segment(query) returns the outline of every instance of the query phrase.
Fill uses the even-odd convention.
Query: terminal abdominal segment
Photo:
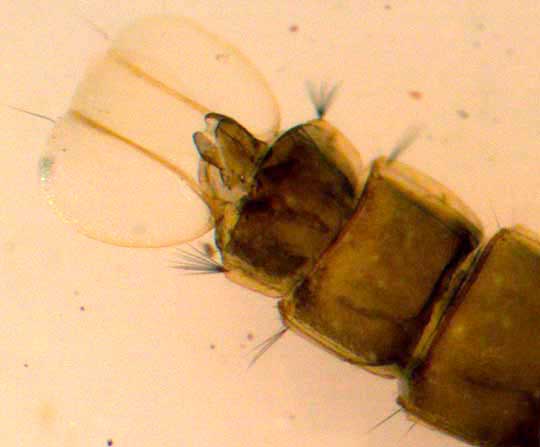
[[[356,150],[339,131],[322,118],[288,129],[270,145],[258,140],[233,119],[214,113],[207,115],[207,131],[195,133],[194,140],[200,154],[200,184],[215,221],[215,236],[228,279],[267,295],[280,297],[279,308],[285,326],[300,332],[343,359],[382,375],[396,376],[400,384],[398,403],[413,417],[475,445],[539,447],[540,409],[540,242],[537,236],[521,226],[500,229],[490,240],[484,241],[480,221],[456,195],[428,176],[396,160],[380,158],[364,169]]]

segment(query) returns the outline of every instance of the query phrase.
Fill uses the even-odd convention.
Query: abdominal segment
[[[362,169],[353,148],[336,129],[321,119],[288,130],[261,154],[243,195],[228,201],[226,192],[216,224],[216,238],[229,279],[272,296],[282,296],[279,307],[285,325],[303,334],[340,357],[380,374],[398,377],[400,384],[399,404],[416,418],[473,444],[495,446],[539,446],[540,396],[540,243],[538,237],[522,227],[501,230],[487,242],[482,241],[482,226],[472,211],[448,189],[426,175],[398,161],[379,158],[367,169]]]

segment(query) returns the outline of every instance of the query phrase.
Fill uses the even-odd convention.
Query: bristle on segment
[[[328,110],[334,99],[338,88],[339,88],[340,84],[338,83],[330,87],[325,83],[321,83],[318,90],[312,83],[308,82],[307,87],[309,97],[315,109],[318,118],[322,119]]]
[[[189,245],[189,250],[180,248],[177,251],[179,260],[171,267],[176,269],[181,270],[186,274],[205,274],[222,273],[226,271],[223,265],[213,259],[208,254],[192,245]]]
[[[251,368],[277,341],[288,331],[288,327],[283,327],[277,332],[265,340],[254,348],[256,352],[253,358],[250,362],[248,368]]]

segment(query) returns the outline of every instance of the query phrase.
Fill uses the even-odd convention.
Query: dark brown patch
[[[229,55],[224,53],[218,53],[217,55],[216,53],[215,59],[220,62],[224,62],[224,63],[228,62],[229,58]]]
[[[212,244],[208,243],[205,243],[201,245],[204,252],[209,258],[213,258],[216,254],[216,250],[214,246]]]

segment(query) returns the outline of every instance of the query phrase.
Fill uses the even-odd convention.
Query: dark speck
[[[247,335],[247,340],[252,341],[254,338],[254,336],[250,331]]]
[[[29,364],[28,366],[28,363],[24,363],[23,367],[24,365],[24,368],[28,368]]]
[[[408,92],[410,97],[416,100],[418,100],[422,99],[422,92],[414,90],[412,90]]]
[[[214,350],[216,346],[214,345],[216,344],[210,344],[210,349],[213,350]]]
[[[113,446],[114,443],[112,439],[108,439],[107,442],[107,444],[106,444],[108,447]]]
[[[458,110],[457,109],[457,113],[460,118],[465,119],[469,118],[469,113],[462,109]]]
[[[294,24],[289,27],[289,31],[293,33],[297,32],[299,28],[298,25]]]
[[[222,62],[227,62],[229,58],[229,55],[224,53],[217,53],[215,57],[217,61]]]
[[[83,312],[86,310],[85,307],[86,306],[80,306],[80,311],[84,311]]]
[[[389,10],[391,10],[391,5],[387,4],[385,4],[384,7],[384,9]]]

